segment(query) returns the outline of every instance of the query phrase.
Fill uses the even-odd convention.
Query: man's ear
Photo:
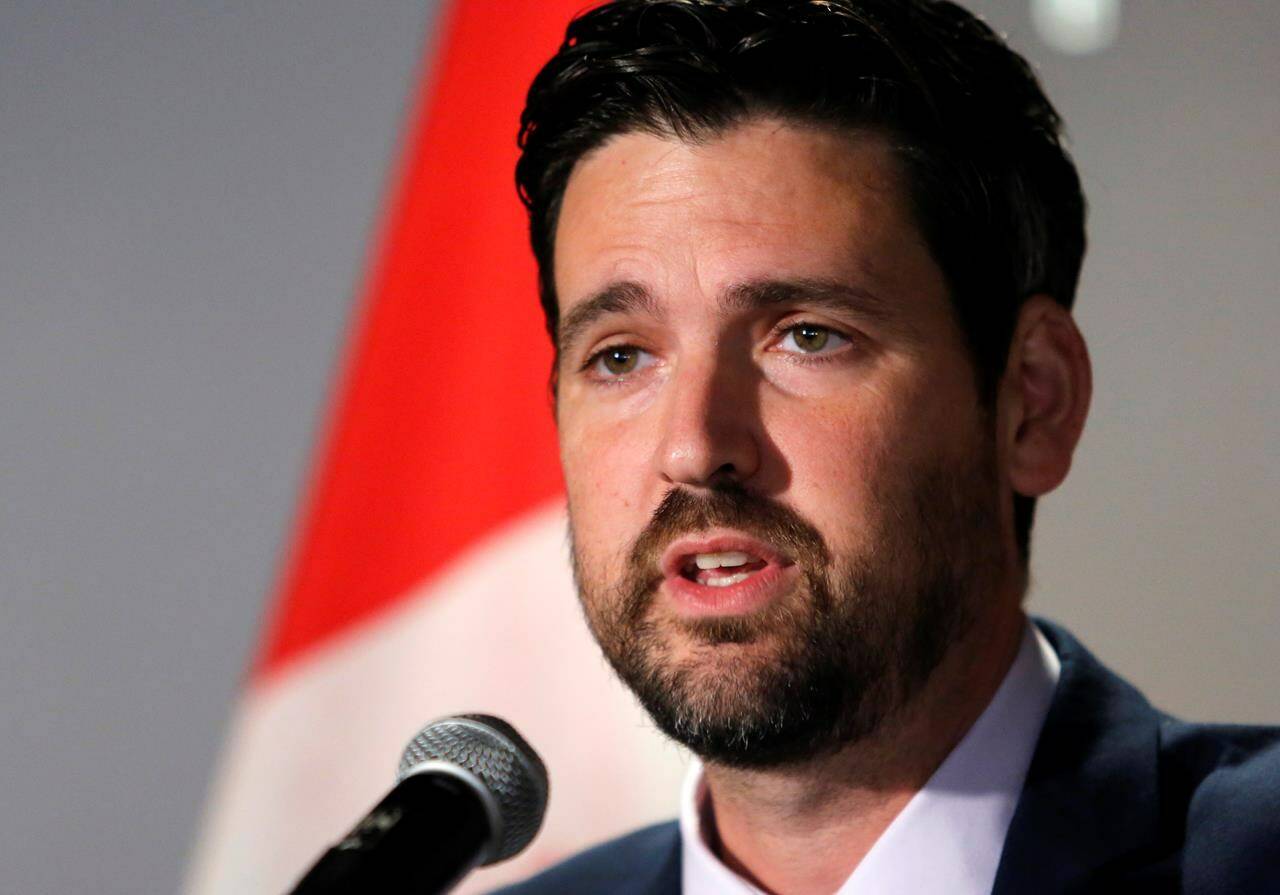
[[[1023,304],[1014,333],[1007,366],[1000,390],[1005,422],[1003,433],[1006,444],[1010,482],[1014,492],[1033,497],[1052,491],[1067,475],[1075,448],[1082,433],[1092,392],[1091,366],[1085,342],[1069,311],[1046,295],[1034,295]]]

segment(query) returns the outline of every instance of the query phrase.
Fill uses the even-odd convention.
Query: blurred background
[[[439,12],[436,2],[6,2],[0,5],[0,729],[0,888],[16,892],[171,892],[180,886],[211,777],[291,534],[406,120]],[[1066,122],[1091,206],[1089,250],[1076,310],[1095,360],[1096,400],[1074,471],[1062,490],[1041,503],[1033,549],[1033,610],[1066,623],[1100,656],[1166,710],[1201,720],[1280,721],[1280,602],[1277,595],[1280,296],[1280,5],[1266,0],[1104,3],[985,0],[969,3],[1034,63]]]

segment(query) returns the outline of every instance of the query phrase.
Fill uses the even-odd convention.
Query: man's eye
[[[827,353],[848,343],[849,339],[826,327],[814,324],[803,323],[788,327],[778,345],[781,350],[799,354],[814,354]]]
[[[587,364],[587,368],[601,378],[617,378],[632,373],[646,365],[649,359],[647,353],[633,345],[616,345],[605,348],[593,355]]]

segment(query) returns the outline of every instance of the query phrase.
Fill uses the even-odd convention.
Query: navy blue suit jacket
[[[1280,728],[1188,724],[1156,711],[1137,690],[1104,667],[1064,629],[1036,620],[1061,660],[1061,674],[1005,843],[992,895],[1071,893],[1185,893],[1189,895],[1280,894]],[[519,885],[501,890],[501,895],[679,895],[681,844],[675,822],[647,828],[586,851]]]

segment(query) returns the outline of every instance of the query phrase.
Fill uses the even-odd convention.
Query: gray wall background
[[[434,2],[13,2],[0,3],[0,691],[0,891],[43,893],[172,892],[178,885],[205,791],[291,524],[420,57],[436,13]],[[1092,206],[1091,241],[1077,312],[1093,350],[1098,394],[1076,468],[1062,491],[1041,503],[1032,609],[1065,621],[1163,707],[1199,719],[1280,720],[1280,615],[1276,579],[1279,412],[1277,408],[1280,249],[1280,5],[1266,0],[1129,0],[1118,46],[1094,57],[1060,57],[1034,37],[1024,0],[986,0],[973,4],[1037,64],[1069,126]]]

